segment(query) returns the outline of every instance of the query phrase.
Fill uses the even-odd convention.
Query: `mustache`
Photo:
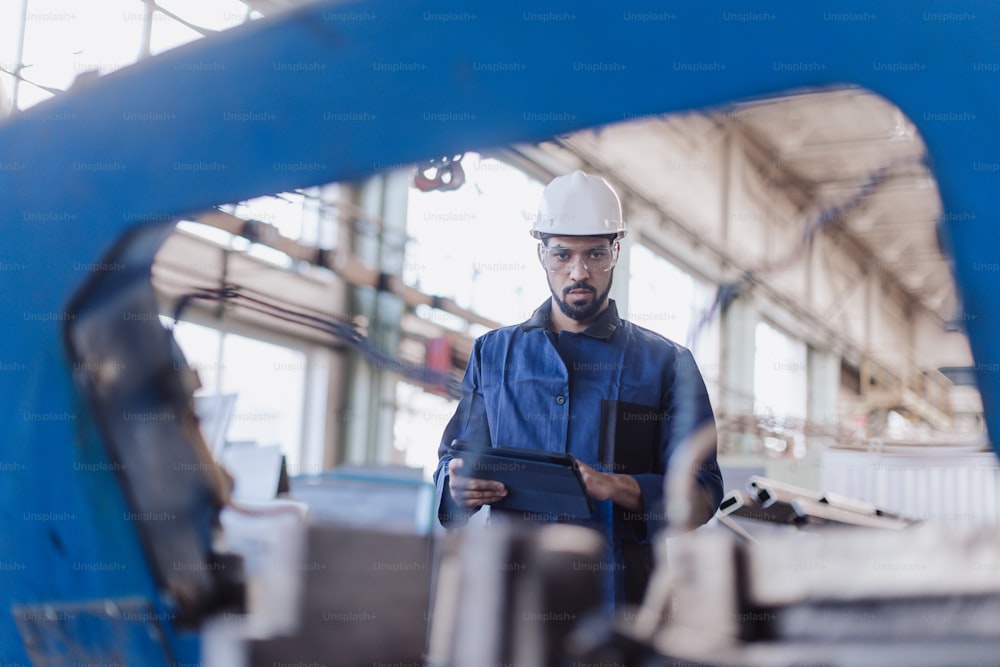
[[[575,290],[585,290],[593,294],[596,294],[596,289],[588,284],[582,282],[578,282],[564,287],[563,292],[564,296],[568,295],[570,291]]]

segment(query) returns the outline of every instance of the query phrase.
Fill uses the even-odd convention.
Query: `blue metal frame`
[[[0,401],[10,409],[0,429],[0,599],[9,606],[138,596],[162,604],[133,525],[121,518],[130,508],[108,467],[107,452],[74,388],[61,334],[65,305],[119,236],[131,228],[269,192],[364,176],[385,167],[468,150],[533,140],[639,115],[698,108],[806,87],[851,84],[867,87],[895,103],[915,122],[927,144],[944,203],[946,226],[991,433],[1000,433],[998,308],[997,200],[1000,87],[995,67],[1000,58],[1000,5],[987,1],[871,0],[824,6],[808,3],[709,3],[681,7],[644,2],[648,16],[611,4],[480,3],[375,1],[354,6],[328,2],[224,32],[93,81],[0,124],[0,220],[7,235],[1,255]],[[28,662],[14,618],[0,609],[0,662]],[[175,633],[167,622],[166,640],[176,661],[193,662],[198,643]],[[123,563],[124,571],[73,570],[75,563]],[[969,120],[938,121],[940,111]]]

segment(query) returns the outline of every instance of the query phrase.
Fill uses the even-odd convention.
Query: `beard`
[[[579,282],[568,285],[562,290],[562,298],[554,289],[550,279],[549,284],[552,295],[562,313],[575,321],[586,321],[597,315],[601,310],[610,292],[613,280],[609,280],[606,289],[598,296],[595,288],[585,283]],[[580,289],[587,291],[595,297],[582,303],[572,303],[566,299],[576,299],[568,296],[569,291]]]

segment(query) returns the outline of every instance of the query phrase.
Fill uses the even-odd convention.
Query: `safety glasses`
[[[605,272],[614,267],[617,261],[619,247],[616,243],[612,245],[602,245],[576,249],[558,245],[546,246],[540,244],[540,256],[543,266],[550,272],[555,273],[571,270],[579,260],[586,271]]]

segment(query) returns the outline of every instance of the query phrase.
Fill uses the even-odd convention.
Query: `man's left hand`
[[[630,511],[641,512],[643,508],[641,493],[639,486],[635,479],[628,475],[623,475],[601,472],[577,460],[577,462],[587,493],[597,501],[611,500],[616,504]]]

